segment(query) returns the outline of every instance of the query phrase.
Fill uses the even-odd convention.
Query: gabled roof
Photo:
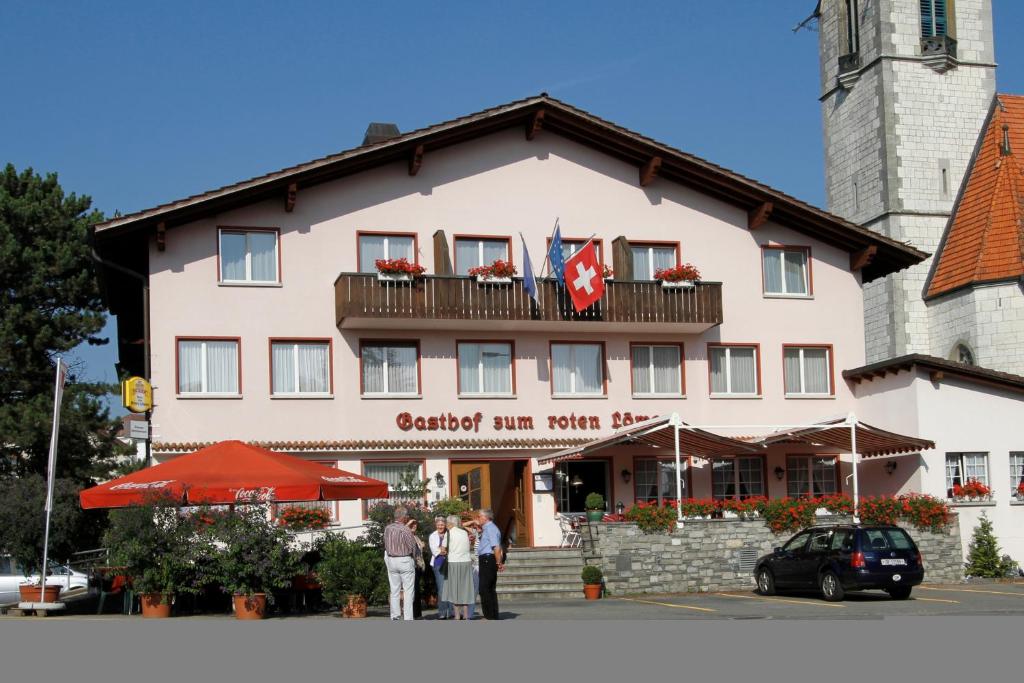
[[[939,247],[926,288],[926,297],[931,298],[974,284],[1014,280],[1024,276],[1024,181],[1020,154],[1024,154],[1024,97],[1001,94],[996,97],[986,128],[983,132],[952,216]]]
[[[998,371],[921,354],[910,354],[843,371],[843,377],[853,382],[871,381],[877,377],[885,377],[888,373],[896,374],[904,370],[909,371],[917,368],[929,371],[933,381],[940,381],[948,376],[976,384],[995,387],[1024,394],[1024,376]]]
[[[297,190],[389,163],[406,162],[410,164],[429,163],[430,152],[512,127],[524,126],[528,140],[540,131],[552,132],[588,146],[643,169],[655,169],[658,177],[680,183],[738,206],[762,218],[770,211],[771,220],[853,254],[860,252],[864,282],[921,262],[928,254],[833,215],[761,183],[614,124],[544,94],[531,97],[353,149],[124,216],[116,217],[95,226],[95,236],[100,243],[130,232],[154,230],[159,222],[167,229],[215,213],[275,197],[283,199],[291,189]]]

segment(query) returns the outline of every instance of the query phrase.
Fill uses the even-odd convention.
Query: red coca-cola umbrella
[[[234,440],[218,443],[194,452],[82,491],[79,497],[83,508],[118,508],[141,503],[155,494],[169,495],[188,504],[225,504],[261,501],[288,502],[385,498],[389,495],[387,483]]]

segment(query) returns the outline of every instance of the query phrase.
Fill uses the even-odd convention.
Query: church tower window
[[[947,13],[949,0],[920,0],[921,16],[921,32],[922,37],[929,37],[944,36],[948,35],[948,22]]]

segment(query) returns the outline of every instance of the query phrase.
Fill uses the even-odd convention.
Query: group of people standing
[[[493,510],[483,509],[465,523],[459,515],[439,516],[435,518],[435,530],[429,535],[430,567],[434,575],[438,593],[438,620],[474,618],[476,597],[479,592],[483,618],[490,620],[499,619],[498,603],[496,591],[497,574],[504,570],[504,553],[501,544],[501,534],[493,519]],[[411,520],[405,508],[395,508],[394,522],[386,527],[384,533],[385,558],[390,588],[390,616],[392,620],[412,620],[416,617],[414,607],[417,568],[424,569],[423,544],[415,534],[415,520]]]

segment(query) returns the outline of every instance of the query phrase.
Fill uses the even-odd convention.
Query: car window
[[[12,568],[12,564],[10,559],[5,557],[0,557],[0,575],[9,575],[13,574]]]
[[[868,551],[882,551],[890,549],[890,543],[884,531],[879,529],[871,529],[867,530],[863,530],[864,537],[863,550]]]
[[[913,542],[903,529],[890,529],[883,532],[892,547],[898,550],[910,550],[914,548]]]
[[[836,551],[847,552],[852,550],[852,535],[850,530],[838,529],[833,535],[831,545],[831,550]]]
[[[802,552],[810,533],[805,531],[795,536],[783,546],[783,550],[787,552]]]
[[[808,552],[823,552],[828,550],[829,546],[829,536],[831,532],[830,530],[820,530],[812,532],[808,549]]]

